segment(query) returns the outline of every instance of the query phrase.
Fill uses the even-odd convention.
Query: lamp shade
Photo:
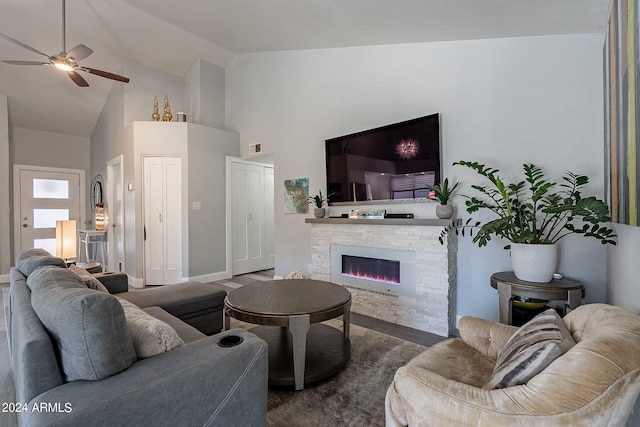
[[[77,239],[76,220],[58,220],[56,223],[56,256],[65,259],[75,258],[77,255]]]

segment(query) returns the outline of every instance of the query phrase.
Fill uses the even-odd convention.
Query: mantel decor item
[[[434,194],[427,197],[431,200],[437,201],[441,204],[436,207],[436,214],[439,219],[447,219],[453,217],[453,206],[448,203],[453,193],[459,186],[461,182],[456,182],[450,188],[448,178],[445,178],[441,184],[430,186],[428,186],[429,190]]]
[[[319,190],[318,194],[312,197],[308,197],[308,204],[315,204],[314,215],[317,218],[324,218],[326,212],[324,207],[327,202],[327,200],[332,194],[327,195],[327,199],[323,197],[321,190]]]
[[[540,168],[532,164],[523,164],[525,179],[515,184],[508,184],[498,174],[499,170],[476,162],[460,161],[453,164],[470,168],[489,181],[490,185],[474,185],[470,187],[478,192],[480,196],[467,196],[466,207],[467,213],[475,213],[481,210],[488,210],[498,217],[484,223],[478,221],[473,223],[471,218],[461,224],[455,221],[444,229],[439,237],[442,244],[447,233],[454,231],[463,235],[466,229],[471,236],[477,230],[473,240],[480,247],[487,245],[493,236],[504,239],[510,242],[504,249],[511,249],[512,263],[516,276],[521,280],[537,282],[550,282],[555,271],[557,260],[557,242],[568,235],[577,234],[598,239],[603,244],[616,244],[614,231],[603,224],[610,221],[608,206],[601,200],[593,196],[583,198],[582,191],[589,181],[587,176],[566,172],[562,178],[563,182],[559,184],[548,180]],[[537,260],[532,260],[533,252],[539,250],[543,252]],[[544,248],[531,248],[532,244],[542,246]],[[524,265],[519,265],[518,260],[523,260]],[[539,274],[540,270],[545,270],[545,274]],[[518,252],[525,250],[525,255]]]
[[[154,105],[152,117],[153,121],[160,121],[161,115],[160,117],[159,110],[158,99],[157,94],[154,99]]]
[[[164,113],[162,117],[163,121],[167,122],[171,121],[173,116],[171,112],[171,108],[169,102],[168,96],[166,95],[165,94],[164,103]]]

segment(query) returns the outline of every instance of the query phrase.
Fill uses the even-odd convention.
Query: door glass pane
[[[63,199],[69,199],[69,182],[66,180],[40,179],[33,179],[33,198]]]
[[[56,239],[54,238],[50,238],[48,239],[34,239],[34,248],[40,248],[44,249],[54,256],[56,255]]]
[[[69,209],[34,209],[33,214],[33,228],[56,228],[56,220],[69,220]]]

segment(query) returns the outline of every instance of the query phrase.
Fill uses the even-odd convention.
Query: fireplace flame
[[[344,276],[356,278],[360,279],[397,285],[400,285],[400,283],[397,279],[390,277],[379,275],[375,276],[368,274],[350,271],[351,272],[343,272],[342,275]]]

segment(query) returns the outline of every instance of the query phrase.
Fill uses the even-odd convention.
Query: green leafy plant
[[[476,162],[458,161],[453,164],[470,168],[489,181],[488,185],[474,185],[470,187],[478,192],[479,196],[467,196],[466,209],[468,213],[474,213],[487,209],[497,215],[496,219],[483,223],[469,219],[465,223],[455,222],[444,229],[439,239],[442,244],[446,235],[452,231],[464,235],[466,230],[471,235],[476,231],[473,241],[481,247],[487,245],[493,236],[505,239],[512,243],[553,244],[570,234],[577,234],[598,239],[603,244],[616,244],[614,231],[602,224],[610,221],[608,205],[595,197],[582,197],[581,191],[589,181],[588,176],[565,172],[561,184],[549,181],[540,168],[532,164],[523,164],[525,179],[514,184],[509,184],[498,174],[499,170]]]
[[[308,197],[308,204],[315,204],[316,208],[321,208],[327,203],[327,199],[333,195],[333,193],[327,195],[327,198],[324,198],[322,194],[321,190],[319,190],[318,194],[312,197]]]
[[[457,182],[450,187],[449,186],[448,178],[445,178],[443,182],[439,184],[432,186],[427,187],[436,194],[428,199],[438,201],[442,205],[447,205],[454,191],[458,188],[461,183]]]

